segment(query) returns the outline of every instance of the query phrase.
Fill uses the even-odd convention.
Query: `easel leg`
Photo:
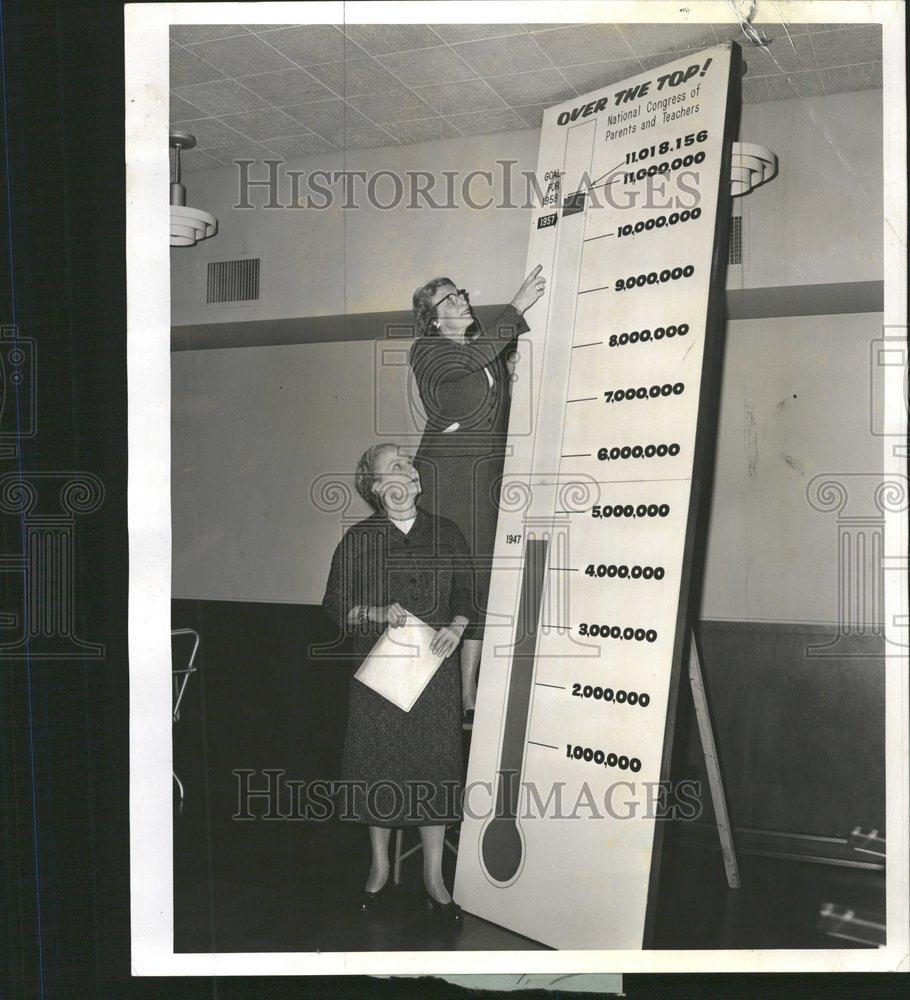
[[[402,853],[403,841],[403,830],[400,828],[396,828],[394,836],[394,853],[392,879],[396,886],[400,884],[401,878],[401,867],[403,852]]]
[[[711,724],[703,678],[694,631],[691,635],[689,663],[689,678],[715,815],[728,885],[732,889],[739,889],[741,884],[738,865],[717,754],[713,728]]]

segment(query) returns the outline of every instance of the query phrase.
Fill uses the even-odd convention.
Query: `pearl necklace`
[[[414,513],[405,517],[396,517],[388,513],[387,512],[387,516],[390,520],[397,521],[405,521],[415,519],[417,514],[416,509]]]

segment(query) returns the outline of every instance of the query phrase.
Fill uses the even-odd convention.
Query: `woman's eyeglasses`
[[[444,296],[433,304],[435,309],[437,307],[444,302],[448,300],[452,300],[454,305],[455,297],[460,297],[469,302],[469,292],[465,289],[458,289]]]

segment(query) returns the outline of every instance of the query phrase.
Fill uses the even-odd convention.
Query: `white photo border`
[[[626,22],[687,23],[733,21],[732,5],[716,0],[696,0],[683,7],[674,2],[547,3],[429,2],[425,3],[232,3],[126,4],[125,11],[128,333],[127,349],[129,464],[130,860],[132,973],[137,976],[187,975],[474,974],[494,973],[910,971],[910,766],[907,630],[907,572],[885,572],[886,646],[903,651],[886,657],[887,947],[877,949],[663,951],[571,951],[262,953],[175,953],[173,945],[173,835],[171,702],[170,271],[167,213],[169,176],[168,127],[168,26],[173,23],[341,23]],[[829,0],[761,2],[752,21],[759,27],[762,21],[879,23],[883,24],[884,327],[906,335],[906,87],[903,4],[898,0]],[[905,368],[885,367],[886,426],[900,432],[883,438],[885,476],[906,473],[907,417],[903,383]],[[909,545],[906,512],[885,513],[885,554],[892,559],[905,560]]]

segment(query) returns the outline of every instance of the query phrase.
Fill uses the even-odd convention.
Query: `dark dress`
[[[428,419],[414,461],[421,478],[421,503],[430,511],[453,521],[466,539],[475,564],[475,593],[472,626],[464,632],[464,639],[482,638],[498,514],[501,479],[506,449],[510,397],[506,356],[516,345],[516,336],[530,329],[520,314],[511,304],[473,340],[462,345],[441,335],[425,335],[414,341],[408,357]],[[456,422],[459,427],[446,432]]]
[[[342,758],[339,806],[341,818],[387,827],[433,825],[460,821],[463,779],[461,678],[459,649],[448,656],[408,713],[352,677],[348,719]],[[353,638],[354,653],[361,662],[385,630],[386,624],[348,625],[347,614],[356,605],[384,606],[397,602],[435,629],[448,624],[459,614],[472,619],[472,564],[464,538],[454,523],[418,507],[416,519],[407,535],[382,513],[376,513],[348,529],[334,553],[322,607],[330,617]]]

